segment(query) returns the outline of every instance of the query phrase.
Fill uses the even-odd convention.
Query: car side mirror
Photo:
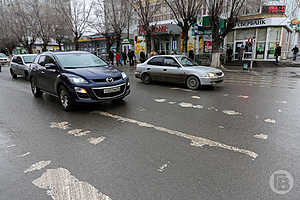
[[[45,64],[45,68],[48,69],[52,69],[56,70],[57,69],[57,65],[53,63],[47,63],[49,64]]]

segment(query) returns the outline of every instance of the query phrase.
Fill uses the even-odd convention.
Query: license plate
[[[104,89],[104,94],[112,93],[117,92],[118,92],[122,89],[120,87],[116,87],[114,88],[110,88]]]

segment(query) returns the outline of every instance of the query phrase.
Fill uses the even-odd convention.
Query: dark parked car
[[[40,97],[44,92],[59,97],[60,102],[64,110],[69,111],[78,103],[94,103],[112,100],[117,101],[121,100],[130,93],[130,87],[129,80],[126,74],[115,69],[100,58],[90,53],[74,51],[75,52],[46,52],[37,56],[32,66],[32,70],[30,74],[30,79],[32,91],[35,97]]]
[[[36,55],[37,54],[25,54],[21,55],[14,55],[10,63],[10,71],[12,78],[17,78],[18,74],[19,75],[23,76],[25,80],[27,80],[29,76],[29,72],[31,71],[31,65],[35,59]]]

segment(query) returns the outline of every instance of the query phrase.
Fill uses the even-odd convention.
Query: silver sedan
[[[215,68],[210,67],[200,66],[196,64],[187,57],[179,55],[166,55],[162,56],[156,56],[152,57],[143,63],[137,65],[135,77],[141,79],[145,84],[149,84],[153,81],[158,81],[178,83],[182,83],[186,85],[190,89],[196,90],[201,86],[205,85],[210,86],[223,82],[224,73],[220,70]]]

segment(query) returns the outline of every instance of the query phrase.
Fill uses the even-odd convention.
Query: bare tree
[[[225,0],[205,0],[205,3],[207,8],[211,26],[212,26],[212,59],[211,66],[215,67],[219,67],[221,66],[220,59],[220,48],[221,44],[228,33],[233,30],[237,22],[245,4],[246,0],[233,0],[229,1]],[[220,24],[222,18],[224,21],[224,25],[221,29]]]
[[[196,22],[198,16],[200,15],[202,7],[202,4],[201,0],[164,0],[165,4],[169,7],[175,20],[176,20],[178,26],[182,29],[183,39],[183,48],[184,52],[187,52],[188,45],[188,33],[190,29]]]
[[[144,34],[146,42],[146,43],[151,42],[151,49],[152,51],[154,49],[154,45],[151,41],[154,27],[154,26],[150,24],[154,21],[154,18],[158,10],[158,9],[161,5],[161,1],[159,0],[154,1],[152,0],[128,0],[137,16],[139,20],[139,32],[143,34]],[[149,48],[146,48],[147,53],[149,52]]]
[[[42,50],[47,52],[47,47],[53,36],[53,31],[54,17],[53,15],[54,11],[50,4],[52,2],[47,2],[39,0],[30,0],[27,2],[29,6],[29,11],[32,17],[36,20],[36,24],[35,28],[38,30],[38,34],[39,38],[43,41],[43,46]]]
[[[79,40],[81,37],[86,31],[88,27],[91,16],[92,9],[94,4],[94,1],[81,0],[71,0],[71,5],[65,3],[68,1],[62,0],[56,0],[57,4],[56,9],[64,15],[65,20],[67,28],[72,32],[76,50],[79,50]]]
[[[36,26],[36,19],[29,13],[29,9],[27,5],[26,1],[16,0],[13,2],[15,3],[10,5],[9,9],[10,27],[9,31],[10,30],[12,34],[22,46],[26,49],[28,53],[32,53],[33,51],[32,49],[38,35],[38,30]]]

